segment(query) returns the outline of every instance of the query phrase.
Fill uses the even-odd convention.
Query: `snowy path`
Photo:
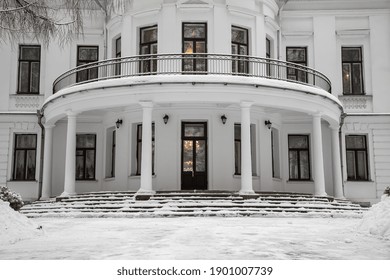
[[[361,219],[291,218],[214,218],[174,218],[130,219],[37,219],[33,220],[44,227],[46,234],[33,239],[20,241],[14,244],[0,245],[0,259],[274,259],[385,259],[390,260],[390,240],[385,240],[378,237],[355,231]]]

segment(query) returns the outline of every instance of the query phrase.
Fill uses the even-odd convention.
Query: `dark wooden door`
[[[181,190],[207,190],[207,122],[182,122],[182,153],[181,176]]]

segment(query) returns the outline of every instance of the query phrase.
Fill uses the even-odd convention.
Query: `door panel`
[[[186,123],[182,123],[182,168],[181,173],[182,181],[181,185],[183,190],[200,190],[207,189],[207,123]]]

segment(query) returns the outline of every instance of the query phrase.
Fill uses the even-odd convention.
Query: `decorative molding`
[[[312,31],[294,31],[290,32],[282,32],[282,35],[285,37],[309,37],[313,36],[314,32]]]
[[[182,1],[178,1],[177,5],[176,5],[178,9],[187,9],[200,8],[204,8],[208,9],[213,8],[214,4],[213,6],[212,1],[208,0],[180,0]]]
[[[20,110],[27,111],[35,111],[40,108],[44,100],[44,96],[42,95],[10,95],[10,110],[14,110],[16,111]]]
[[[361,95],[356,96],[352,95],[346,95],[342,96],[339,96],[339,100],[343,103],[344,108],[348,114],[348,112],[371,112],[372,110],[372,96],[366,95],[361,96]]]
[[[272,18],[268,16],[265,16],[264,18],[265,24],[275,31],[280,30],[280,27],[278,23]]]
[[[336,35],[342,37],[362,37],[369,36],[370,32],[370,30],[368,29],[352,29],[350,30],[336,30]]]

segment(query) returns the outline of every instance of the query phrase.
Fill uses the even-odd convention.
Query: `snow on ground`
[[[363,220],[360,226],[359,225],[359,230],[365,231],[372,234],[381,236],[385,238],[390,240],[390,196],[384,194],[381,199],[381,202],[373,205],[368,212],[364,214]]]
[[[38,229],[39,226],[25,216],[14,210],[10,207],[8,202],[5,202],[0,199],[0,245],[4,244],[13,243],[23,239],[32,238],[42,234],[42,231]]]
[[[155,259],[269,259],[273,260],[296,259],[308,259],[312,260],[329,259],[390,259],[390,240],[381,237],[357,230],[362,219],[297,218],[237,217],[232,218],[210,217],[183,217],[181,218],[139,218],[135,219],[117,218],[74,219],[66,218],[57,219],[47,218],[35,219],[45,230],[45,235],[11,244],[0,245],[0,259]]]

